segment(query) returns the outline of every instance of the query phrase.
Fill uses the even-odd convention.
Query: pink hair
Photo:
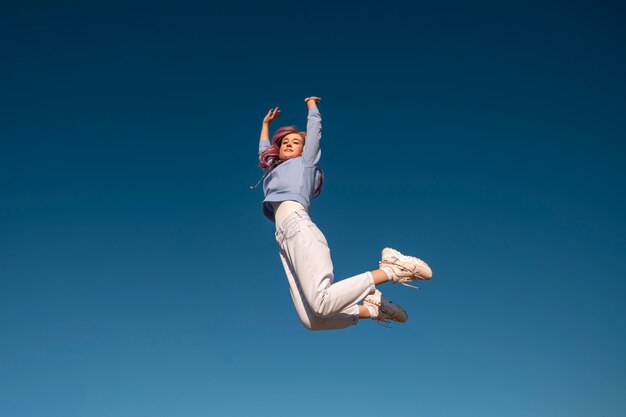
[[[284,137],[293,133],[299,134],[306,142],[306,132],[300,131],[294,126],[285,126],[276,130],[271,140],[271,145],[261,153],[259,159],[261,168],[269,172],[285,161],[279,157],[281,143]],[[323,184],[324,178],[323,172],[319,169],[320,175],[320,184],[314,192],[313,198],[317,197],[321,192],[321,189]]]
[[[263,169],[273,168],[283,162],[279,157],[280,146],[283,138],[288,135],[294,133],[298,134],[305,140],[306,136],[306,132],[301,132],[294,126],[286,126],[278,129],[275,133],[271,140],[271,144],[260,156],[260,167]]]

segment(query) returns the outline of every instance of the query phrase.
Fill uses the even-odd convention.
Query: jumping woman
[[[307,131],[302,133],[292,126],[279,128],[269,142],[269,125],[281,115],[278,107],[269,110],[263,121],[260,138],[259,151],[260,166],[264,169],[263,189],[265,197],[262,204],[263,214],[276,225],[276,238],[280,251],[280,257],[286,273],[294,306],[303,325],[309,330],[327,330],[344,328],[358,323],[363,317],[377,320],[387,325],[389,321],[404,322],[408,319],[406,312],[397,304],[387,300],[375,286],[388,282],[405,284],[410,281],[431,279],[432,271],[426,263],[416,257],[406,256],[391,248],[383,249],[379,268],[333,283],[333,267],[328,244],[323,234],[310,218],[308,212],[312,200],[319,195],[324,180],[320,167],[321,116],[317,106],[321,99],[317,97],[309,97],[304,100],[308,108]]]

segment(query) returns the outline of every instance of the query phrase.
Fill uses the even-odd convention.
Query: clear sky
[[[278,1],[262,2],[12,2],[0,8],[0,415],[10,417],[343,416],[626,417],[626,303],[626,8],[619,2],[450,2],[408,3],[393,1],[371,2]],[[310,332],[301,326],[291,302],[271,223],[261,215],[262,191],[248,189],[259,177],[257,146],[262,117],[272,105],[283,109],[279,124],[305,125],[305,96],[322,96],[324,189],[310,213],[330,242],[337,280],[377,267],[382,247],[391,246],[429,261],[435,276],[418,291],[388,284],[382,290],[409,312],[409,322],[387,329],[368,321],[342,331]]]

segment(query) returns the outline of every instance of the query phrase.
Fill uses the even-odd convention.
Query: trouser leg
[[[304,327],[311,330],[326,330],[341,329],[358,323],[359,319],[359,311],[358,306],[354,305],[349,307],[342,311],[327,317],[322,317],[314,313],[312,309],[308,306],[294,277],[293,273],[281,250],[280,255],[285,271],[288,280],[291,297],[295,308],[299,318]]]
[[[327,242],[322,233],[310,219],[305,212],[298,212],[289,218],[277,233],[277,237],[281,251],[281,258],[287,274],[294,304],[302,320],[303,315],[301,311],[307,312],[306,316],[310,322],[312,316],[338,320],[338,324],[348,319],[346,311],[353,315],[358,316],[358,308],[356,304],[375,290],[371,272],[366,272],[333,284],[333,267]],[[353,317],[351,321],[343,326],[354,324]],[[341,313],[340,317],[335,317],[336,313]]]

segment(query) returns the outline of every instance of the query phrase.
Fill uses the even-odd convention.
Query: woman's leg
[[[359,317],[360,319],[367,318],[371,318],[371,313],[369,309],[366,306],[362,305],[358,305],[359,311]]]
[[[281,249],[281,256],[284,260],[285,270],[290,272],[293,280],[290,284],[294,298],[300,298],[303,305],[309,308],[315,316],[327,318],[345,310],[349,307],[356,307],[354,314],[359,314],[356,304],[374,291],[376,282],[381,283],[386,281],[387,277],[384,271],[367,272],[333,283],[333,267],[327,242],[322,233],[310,219],[306,212],[300,211],[294,213],[286,220],[277,233],[277,240]]]
[[[293,302],[295,308],[299,318],[304,327],[310,330],[331,330],[344,328],[358,324],[359,318],[370,317],[369,310],[362,306],[355,305],[333,315],[328,317],[322,317],[316,314],[310,307],[303,296],[289,264],[281,249],[280,256],[288,280],[290,292]],[[363,308],[366,315],[361,315]]]
[[[384,270],[380,269],[372,271],[370,271],[373,277],[375,285],[379,285],[390,281],[390,278],[388,274]]]

